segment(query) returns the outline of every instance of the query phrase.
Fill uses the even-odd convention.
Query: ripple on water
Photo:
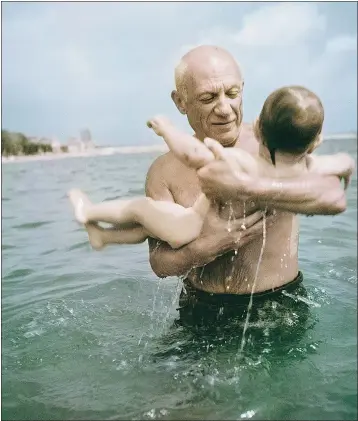
[[[2,318],[3,328],[3,419],[36,419],[40,413],[43,419],[273,419],[290,419],[294,415],[302,419],[333,419],[335,415],[356,420],[356,237],[356,202],[351,201],[352,210],[334,218],[334,225],[329,217],[304,218],[301,231],[300,256],[309,302],[301,305],[308,308],[307,322],[300,311],[293,310],[294,301],[287,296],[287,308],[266,308],[259,320],[249,324],[244,354],[238,354],[244,323],[209,333],[173,326],[177,313],[176,279],[157,280],[149,268],[147,245],[115,247],[98,254],[91,253],[84,230],[76,225],[64,195],[74,184],[84,189],[94,201],[142,194],[146,171],[154,158],[136,155],[50,162],[43,166],[36,163],[27,164],[28,171],[20,187],[27,190],[26,201],[18,196],[18,167],[9,165],[5,170],[4,194],[3,210],[13,221],[4,221],[6,269],[4,273]],[[49,222],[53,218],[53,224],[35,231],[37,221]],[[46,206],[39,206],[40,201],[46,197]],[[354,199],[352,186],[347,192]],[[76,173],[68,175],[72,167]]]
[[[13,226],[13,228],[20,229],[32,229],[47,225],[53,223],[53,221],[40,221],[36,222],[26,223],[22,224]]]
[[[3,276],[3,280],[11,280],[25,277],[35,272],[33,269],[24,268],[22,269],[16,269],[7,274],[8,275]]]
[[[88,240],[86,241],[78,242],[74,244],[67,248],[68,251],[72,251],[74,250],[88,248]]]
[[[2,244],[2,246],[1,246],[3,250],[7,250],[16,248],[16,246],[6,244]]]

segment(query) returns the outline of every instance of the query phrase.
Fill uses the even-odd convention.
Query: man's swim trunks
[[[180,295],[179,302],[180,324],[189,325],[202,325],[219,324],[233,318],[240,321],[244,321],[246,317],[251,294],[215,294],[206,292],[198,289],[190,285],[188,281],[184,281],[184,286]],[[250,319],[252,321],[257,320],[269,308],[286,307],[291,310],[296,306],[308,306],[304,303],[307,293],[302,284],[303,276],[300,271],[296,278],[290,282],[280,287],[253,294],[253,298]]]

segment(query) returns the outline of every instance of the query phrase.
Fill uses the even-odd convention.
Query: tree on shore
[[[3,156],[22,155],[33,155],[48,152],[52,152],[52,147],[50,144],[46,144],[31,142],[26,136],[21,133],[16,133],[5,130],[1,130],[1,152]]]

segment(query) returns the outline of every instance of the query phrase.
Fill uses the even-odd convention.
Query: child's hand
[[[324,175],[333,175],[338,176],[342,180],[344,180],[344,187],[346,190],[350,182],[351,176],[355,167],[355,161],[346,153],[337,153],[337,154],[325,156],[311,156],[309,162],[309,170],[316,173]]]
[[[223,160],[225,159],[225,155],[224,148],[220,143],[215,140],[211,138],[205,138],[204,140],[204,144],[210,149],[214,156],[216,160]]]
[[[351,178],[354,168],[355,164],[354,160],[350,158],[351,162],[350,161],[350,166],[343,170],[339,175],[339,176],[342,181],[343,178],[344,182],[344,188],[345,190],[348,188]]]
[[[147,126],[152,129],[157,135],[163,137],[168,129],[172,127],[174,127],[173,126],[170,120],[166,117],[159,115],[147,121]]]

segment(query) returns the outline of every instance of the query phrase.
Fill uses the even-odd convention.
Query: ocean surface
[[[357,420],[357,179],[355,175],[348,191],[348,210],[339,216],[301,217],[300,264],[308,293],[307,316],[304,323],[297,322],[301,316],[294,311],[274,312],[274,319],[264,320],[258,328],[266,339],[259,344],[247,329],[248,343],[243,355],[239,353],[242,331],[239,327],[207,334],[175,326],[177,300],[181,285],[177,278],[158,279],[150,270],[147,245],[113,246],[97,253],[90,248],[85,231],[75,223],[65,192],[73,186],[81,187],[94,201],[142,195],[146,171],[159,152],[6,164],[2,166],[2,420],[85,420],[146,419],[192,420],[216,419],[305,420]],[[357,139],[346,140],[332,139],[320,146],[320,153],[347,151],[357,158]],[[274,323],[275,329],[289,331],[288,335],[270,335]]]

